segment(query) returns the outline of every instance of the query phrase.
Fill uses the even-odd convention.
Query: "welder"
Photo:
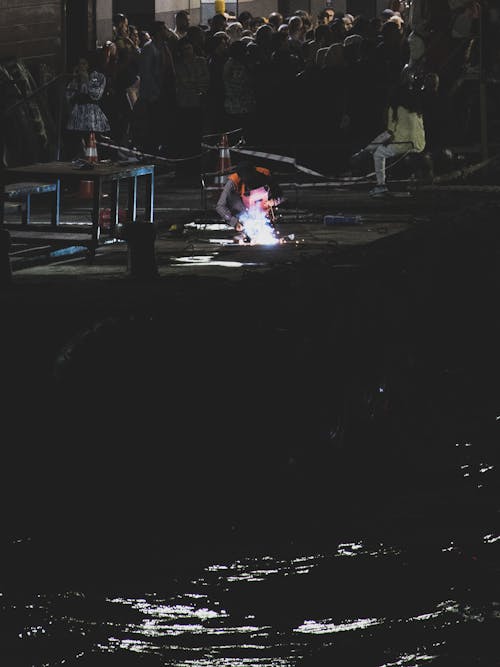
[[[281,188],[272,177],[270,170],[264,167],[254,166],[249,162],[242,162],[237,166],[236,171],[230,174],[216,204],[216,211],[228,224],[234,227],[235,231],[244,237],[244,225],[240,218],[248,213],[257,209],[263,213],[270,222],[274,222],[274,209],[282,200]]]

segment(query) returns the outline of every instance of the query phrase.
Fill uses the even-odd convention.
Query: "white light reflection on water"
[[[397,549],[380,543],[373,545],[359,539],[339,544],[328,553],[285,558],[268,555],[244,558],[225,563],[215,562],[201,570],[199,576],[186,581],[182,592],[161,598],[158,594],[145,594],[140,597],[116,597],[107,601],[131,610],[131,619],[114,623],[111,638],[98,647],[104,653],[118,654],[125,652],[161,657],[161,667],[295,667],[316,650],[343,651],[343,642],[349,641],[349,634],[361,641],[379,641],[383,633],[396,632],[398,627],[405,628],[410,644],[385,653],[387,662],[379,667],[415,667],[433,661],[439,651],[435,642],[424,646],[417,640],[423,632],[434,633],[458,623],[475,625],[484,621],[486,617],[481,609],[449,599],[403,615],[384,609],[379,615],[336,617],[335,601],[332,601],[332,613],[314,615],[314,607],[297,618],[292,613],[288,620],[280,614],[276,627],[266,611],[262,619],[259,610],[241,606],[247,591],[251,593],[249,600],[260,605],[260,598],[275,590],[273,582],[277,582],[282,593],[280,580],[290,581],[290,595],[295,591],[293,577],[297,581],[305,575],[312,576],[311,585],[318,586],[317,576],[330,564],[334,568],[341,562],[358,558],[384,558],[402,553]],[[492,533],[483,537],[485,541],[497,541],[500,537]],[[452,543],[441,547],[441,553],[456,548]],[[116,618],[124,619],[122,609]]]
[[[296,660],[292,661],[288,659],[250,657],[252,658],[218,657],[213,657],[206,659],[181,660],[173,662],[164,662],[165,667],[175,666],[176,667],[291,667],[296,664]]]
[[[372,626],[384,624],[385,619],[380,619],[370,618],[368,619],[358,619],[340,623],[335,623],[332,619],[317,621],[309,620],[304,622],[303,624],[294,630],[293,632],[311,634],[331,634],[341,632],[364,629]]]
[[[192,618],[197,618],[202,620],[210,618],[217,618],[227,616],[224,611],[219,612],[205,608],[199,608],[189,605],[173,605],[163,604],[159,602],[153,603],[147,601],[143,599],[130,599],[116,598],[109,601],[113,603],[128,605],[133,609],[142,612],[155,619],[170,620],[187,617]],[[206,596],[197,595],[198,598],[204,599]]]
[[[214,564],[207,567],[205,572],[217,575],[221,579],[228,582],[246,582],[251,583],[261,581],[276,575],[292,575],[296,576],[309,574],[321,564],[328,562],[331,558],[356,557],[381,557],[389,555],[398,555],[402,553],[400,549],[380,543],[375,546],[366,546],[363,541],[339,544],[336,551],[330,554],[315,554],[293,558],[287,560],[269,556],[244,560],[238,560],[230,564]],[[193,580],[193,584],[204,584],[203,579],[199,580]]]
[[[378,667],[415,667],[420,664],[424,662],[429,662],[435,660],[438,656],[434,655],[420,654],[404,654],[398,658],[395,662],[391,662],[385,663]]]
[[[386,546],[381,543],[374,548],[367,547],[361,540],[360,542],[346,543],[342,543],[338,545],[337,550],[336,557],[346,557],[365,556],[378,557],[388,555],[399,555],[402,551],[390,546]]]
[[[307,574],[314,568],[326,557],[322,555],[312,555],[298,558],[293,558],[289,560],[280,559],[269,556],[265,556],[258,559],[238,560],[230,565],[220,564],[215,564],[207,567],[206,571],[210,573],[217,574],[226,581],[230,583],[242,582],[251,583],[264,581],[267,578],[283,574],[303,575]],[[197,580],[191,583],[198,584],[203,583]]]
[[[142,654],[152,652],[158,652],[161,647],[157,646],[143,640],[127,639],[119,640],[115,638],[110,638],[109,642],[115,649],[118,648],[122,650],[129,651]],[[102,646],[99,648],[108,648]]]
[[[271,569],[267,570],[255,570],[251,572],[243,572],[235,576],[227,576],[227,582],[246,581],[251,582],[264,581],[265,578],[274,574],[279,574],[281,570],[277,569]]]

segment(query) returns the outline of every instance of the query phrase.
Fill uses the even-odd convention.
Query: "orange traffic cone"
[[[85,159],[89,162],[97,162],[98,160],[97,147],[95,133],[96,132],[90,131],[87,140],[85,144]]]
[[[215,184],[221,187],[223,187],[227,179],[227,174],[231,168],[231,161],[228,140],[227,134],[223,133],[221,137],[221,141],[219,145],[219,149],[218,172],[215,178]]]
[[[90,131],[84,145],[84,156],[87,161],[91,163],[94,163],[98,161],[97,148],[95,133],[96,132]],[[79,190],[79,197],[83,199],[91,199],[93,196],[93,188],[94,186],[93,181],[81,180]]]

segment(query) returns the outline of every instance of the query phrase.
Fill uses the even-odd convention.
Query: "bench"
[[[46,243],[53,246],[66,247],[85,245],[88,250],[88,260],[92,262],[101,237],[101,194],[105,185],[110,185],[110,199],[109,204],[110,214],[109,227],[106,231],[107,241],[116,239],[116,227],[119,221],[119,208],[120,186],[124,181],[127,188],[127,217],[129,222],[136,222],[138,213],[137,203],[139,186],[139,179],[144,185],[142,193],[145,199],[144,214],[144,222],[153,223],[154,209],[154,165],[141,164],[125,165],[103,162],[80,166],[72,162],[55,161],[5,168],[0,175],[0,227],[10,230],[12,239],[34,244]],[[5,222],[5,204],[16,196],[28,201],[28,195],[44,192],[53,193],[50,225],[33,221],[31,225]],[[88,204],[91,214],[91,222],[83,224],[60,223],[61,191],[61,182],[78,183],[83,180],[92,182],[92,197]],[[29,220],[28,210],[25,217]]]
[[[51,224],[56,225],[57,223],[59,200],[59,186],[57,182],[53,183],[41,182],[20,182],[10,184],[5,186],[3,197],[4,201],[13,202],[20,202],[21,206],[21,221],[23,225],[28,225],[31,220],[31,197],[34,195],[52,193],[51,202]]]

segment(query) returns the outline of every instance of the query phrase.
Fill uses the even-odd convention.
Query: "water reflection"
[[[340,543],[331,552],[249,555],[226,562],[212,562],[188,572],[181,578],[159,580],[157,592],[115,595],[78,592],[29,595],[3,594],[0,598],[3,640],[2,651],[9,650],[12,659],[1,664],[43,667],[90,664],[97,667],[131,664],[127,657],[133,655],[153,666],[184,667],[190,665],[293,667],[303,665],[350,664],[362,667],[416,667],[429,663],[440,667],[471,664],[491,667],[497,635],[495,622],[500,616],[500,607],[489,568],[471,570],[471,566],[493,563],[500,536],[490,532],[482,537],[483,554],[472,559],[453,543],[428,548],[418,554],[398,545],[374,544],[362,539]],[[349,609],[365,610],[367,614],[349,615]]]

